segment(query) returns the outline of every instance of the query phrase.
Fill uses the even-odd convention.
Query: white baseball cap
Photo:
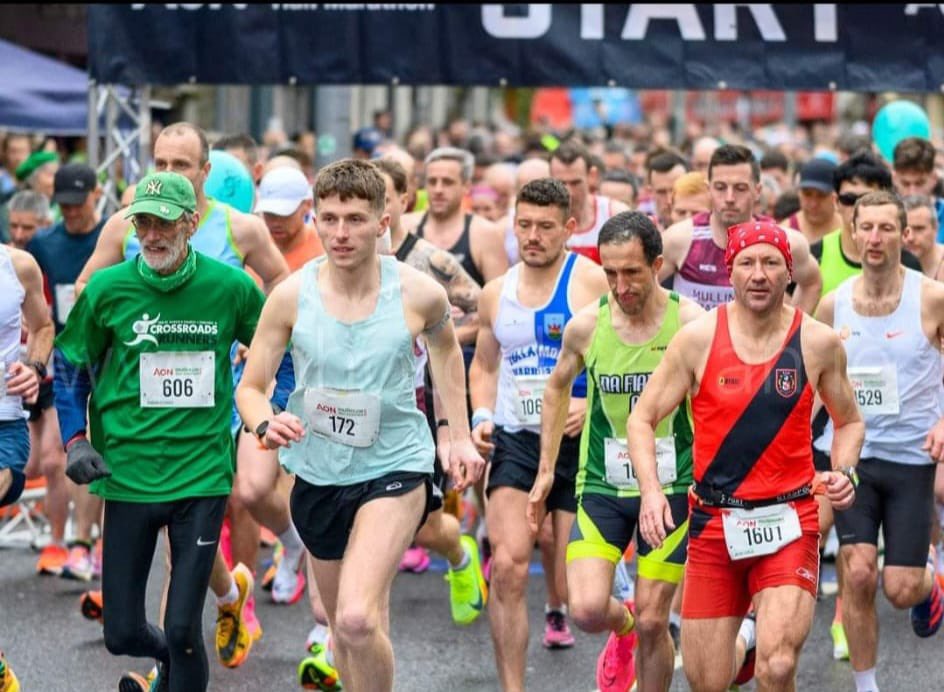
[[[274,214],[280,216],[288,216],[294,213],[303,201],[313,199],[312,189],[305,175],[299,170],[288,167],[279,167],[267,173],[260,182],[258,190],[258,198],[254,211]]]

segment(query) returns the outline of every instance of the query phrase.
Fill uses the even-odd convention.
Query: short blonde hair
[[[708,181],[703,173],[699,171],[693,171],[684,174],[677,179],[673,186],[673,196],[676,198],[684,198],[709,193],[709,188]]]

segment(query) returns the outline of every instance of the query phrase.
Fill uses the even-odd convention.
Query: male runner
[[[902,200],[907,213],[907,226],[903,234],[903,244],[920,262],[922,273],[929,278],[940,281],[944,280],[944,245],[937,242],[937,238],[939,222],[936,213],[934,201],[930,197],[923,195],[908,195]]]
[[[451,437],[450,471],[461,491],[481,473],[484,463],[472,446],[465,417],[462,362],[444,290],[429,278],[389,257],[377,257],[377,242],[389,223],[384,210],[385,186],[380,172],[369,162],[346,159],[322,169],[315,183],[317,228],[327,253],[325,259],[310,263],[274,290],[266,305],[237,395],[241,417],[268,448],[284,447],[279,460],[297,476],[292,494],[292,518],[315,561],[315,575],[334,637],[335,658],[343,681],[352,689],[392,690],[393,658],[388,629],[389,589],[400,558],[427,513],[434,448],[425,419],[416,406],[413,378],[415,338],[422,333],[427,341],[433,372],[448,415]],[[292,342],[297,384],[285,411],[273,417],[264,393],[288,342]]]
[[[11,197],[7,205],[10,245],[23,251],[38,231],[48,226],[50,222],[49,202],[42,194],[29,190],[20,190]]]
[[[473,408],[473,438],[481,452],[493,452],[486,491],[488,499],[485,512],[492,552],[490,619],[500,683],[505,691],[524,690],[528,634],[526,596],[528,568],[535,538],[525,519],[528,497],[538,471],[542,392],[559,354],[563,329],[575,312],[607,291],[606,277],[599,267],[579,254],[566,251],[565,244],[577,223],[570,211],[570,196],[564,184],[550,177],[530,182],[520,190],[516,200],[515,225],[522,261],[486,286],[479,303],[480,327],[473,363],[469,374]],[[554,485],[547,498],[547,510],[551,512],[557,551],[554,572],[560,597],[566,602],[564,551],[576,508],[573,486],[578,454],[578,436],[585,412],[585,382],[581,382],[571,402]]]
[[[103,563],[104,630],[106,646],[112,654],[155,657],[159,664],[158,682],[173,691],[206,689],[209,676],[202,636],[202,610],[232,480],[233,443],[229,428],[233,392],[229,356],[232,341],[250,342],[264,298],[248,275],[193,250],[188,242],[200,223],[193,186],[182,174],[160,171],[141,180],[125,217],[131,219],[141,251],[139,258],[95,273],[78,299],[56,344],[62,356],[80,376],[70,381],[57,377],[56,402],[68,458],[67,475],[78,484],[94,483],[91,490],[105,499]],[[144,606],[146,587],[158,533],[165,525],[168,529],[171,569],[164,630],[147,623]],[[140,681],[123,677],[119,688],[124,692],[141,690]],[[86,440],[86,407],[91,435],[100,452]]]
[[[588,413],[580,440],[580,464],[577,476],[577,516],[566,553],[570,612],[580,628],[590,632],[610,631],[610,638],[597,663],[597,685],[601,692],[628,690],[638,672],[640,690],[665,690],[670,686],[673,668],[673,646],[668,633],[669,610],[685,564],[688,503],[686,493],[691,481],[691,421],[687,403],[660,423],[660,479],[667,492],[676,528],[662,551],[655,551],[638,537],[639,571],[635,593],[636,629],[626,606],[612,596],[615,568],[633,538],[639,515],[639,490],[625,451],[624,422],[673,335],[684,325],[705,313],[697,304],[659,286],[657,277],[661,262],[661,233],[649,217],[640,212],[624,212],[613,217],[602,227],[599,238],[601,261],[611,292],[579,312],[565,328],[562,349],[543,395],[540,468],[529,498],[528,513],[531,530],[536,530],[553,483],[560,438],[565,427],[571,387],[586,365]],[[637,630],[639,637],[639,662],[634,667],[633,650]]]
[[[767,222],[749,222],[730,228],[726,257],[735,299],[683,328],[669,345],[627,423],[629,453],[641,492],[640,533],[656,549],[662,546],[676,525],[657,473],[656,432],[660,421],[690,396],[694,418],[693,488],[690,494],[688,559],[684,575],[682,654],[687,679],[693,690],[726,690],[743,665],[741,681],[750,676],[755,645],[755,624],[743,618],[752,604],[756,614],[756,671],[760,690],[794,690],[797,657],[812,623],[819,569],[817,507],[811,493],[820,483],[836,509],[852,505],[855,488],[843,472],[826,472],[816,477],[810,446],[810,416],[815,392],[819,394],[837,427],[831,452],[835,469],[851,469],[856,463],[864,431],[845,369],[845,358],[838,335],[783,301],[793,266],[787,231]]]
[[[629,211],[629,206],[599,194],[595,195],[591,193],[591,188],[599,184],[600,171],[593,163],[589,149],[574,140],[567,140],[554,150],[549,161],[551,176],[564,184],[570,195],[570,213],[575,218],[576,226],[567,243],[567,247],[599,264],[599,257],[597,245],[598,234],[604,223],[612,216],[623,211]]]
[[[907,226],[906,211],[898,196],[884,190],[866,194],[856,202],[853,217],[854,237],[862,254],[862,276],[848,279],[821,301],[816,317],[834,328],[843,342],[848,359],[848,371],[865,424],[865,440],[857,467],[860,481],[854,506],[835,515],[843,577],[842,615],[857,692],[878,692],[876,677],[878,625],[874,602],[878,585],[877,542],[880,526],[886,543],[881,584],[888,600],[898,609],[911,607],[912,628],[919,637],[929,637],[939,629],[944,611],[944,600],[935,576],[934,548],[929,553],[936,464],[944,460],[944,433],[941,346],[944,335],[944,286],[900,265],[902,234]],[[816,446],[826,452],[834,436],[829,424]]]
[[[707,215],[701,214],[672,226],[663,233],[664,261],[659,277],[663,281],[674,276],[672,287],[680,294],[693,299],[707,310],[733,299],[733,288],[725,269],[725,250],[728,240],[728,227],[750,221],[760,190],[760,174],[758,165],[750,149],[736,145],[723,145],[713,152],[708,171],[712,211]],[[791,303],[811,314],[820,296],[820,277],[816,263],[811,259],[807,240],[797,231],[787,230],[793,260],[793,280],[797,284]]]

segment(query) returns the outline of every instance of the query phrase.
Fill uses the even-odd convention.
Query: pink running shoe
[[[232,558],[231,539],[230,533],[231,531],[230,519],[226,517],[222,526],[219,541],[219,548],[222,554],[225,563],[230,572],[234,567]]]
[[[399,566],[401,572],[409,571],[417,574],[425,572],[430,566],[430,558],[426,549],[414,545],[406,550]]]
[[[566,616],[561,612],[556,610],[552,610],[546,613],[546,620],[543,641],[543,647],[550,649],[563,649],[570,648],[575,645],[575,640],[571,631],[567,623]]]
[[[611,632],[606,644],[597,661],[596,682],[600,692],[627,692],[632,686],[636,680],[636,674],[634,660],[634,650],[637,640],[635,629],[622,636],[618,636],[615,632]]]
[[[253,642],[259,641],[263,635],[263,630],[259,621],[255,613],[255,602],[254,595],[250,594],[246,601],[243,613],[243,619],[247,629]]]

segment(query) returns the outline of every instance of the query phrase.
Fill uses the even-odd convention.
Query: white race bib
[[[798,515],[793,503],[784,503],[749,510],[745,509],[727,508],[721,510],[723,529],[729,555],[732,560],[742,559],[772,554],[784,546],[800,538],[802,534]]]
[[[56,284],[54,287],[56,310],[58,321],[60,325],[64,326],[71,311],[75,303],[75,288],[74,284]]]
[[[6,396],[7,389],[6,380],[6,366],[4,362],[0,362],[0,399]]]
[[[859,367],[849,367],[847,372],[860,410],[864,415],[896,415],[900,412],[897,376],[897,368],[895,364],[887,364],[883,366]]]
[[[140,406],[144,408],[206,408],[215,406],[215,353],[211,351],[187,352],[166,352],[142,353],[139,360],[140,375]]]
[[[522,426],[539,426],[541,422],[542,401],[548,375],[523,375],[514,377],[517,393],[515,415]]]
[[[370,447],[378,439],[380,426],[381,397],[375,394],[354,390],[316,389],[306,389],[304,397],[304,408],[306,416],[314,432],[335,442],[354,447]]]
[[[632,466],[625,438],[605,438],[605,460],[606,482],[617,488],[638,490],[639,483]],[[677,463],[674,437],[656,438],[656,448],[657,474],[661,486],[671,485],[677,479]]]

